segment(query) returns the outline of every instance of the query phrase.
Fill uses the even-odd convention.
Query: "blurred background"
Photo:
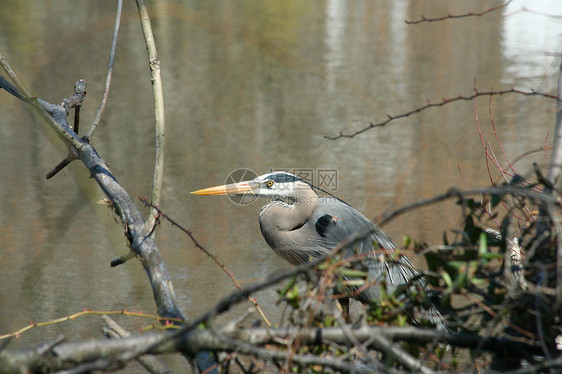
[[[337,189],[333,192],[372,219],[403,205],[446,191],[450,186],[475,188],[490,185],[473,101],[460,101],[428,110],[371,130],[351,139],[328,140],[324,137],[352,133],[367,126],[441,99],[472,95],[475,82],[480,91],[516,89],[555,93],[560,59],[562,28],[562,3],[555,0],[541,2],[514,0],[503,8],[482,16],[408,25],[403,21],[480,11],[503,4],[499,1],[398,0],[394,1],[199,1],[148,1],[161,62],[166,102],[166,163],[162,209],[182,225],[192,230],[197,239],[231,269],[244,286],[290,266],[274,254],[261,237],[257,220],[260,201],[240,207],[227,198],[191,196],[190,191],[224,183],[233,169],[248,168],[260,175],[273,169],[337,171]],[[96,202],[105,198],[82,164],[75,162],[48,182],[44,175],[66,155],[65,147],[28,107],[4,92],[0,94],[0,334],[11,332],[28,324],[68,315],[83,309],[155,312],[151,289],[140,263],[134,260],[116,268],[109,268],[110,261],[128,251],[122,228],[108,208]],[[89,90],[82,110],[81,135],[86,132],[99,104],[105,78],[115,16],[115,1],[35,1],[5,0],[0,8],[0,50],[35,95],[56,104],[71,94],[75,80],[85,79]],[[134,2],[125,2],[108,105],[92,143],[133,198],[150,195],[154,153],[153,101],[145,47]],[[504,164],[490,124],[492,116],[503,148],[511,160],[528,151],[551,146],[555,116],[555,100],[542,97],[510,94],[476,99],[476,108],[483,134]],[[157,242],[171,274],[180,306],[188,318],[195,317],[235,289],[228,277],[178,230],[165,223],[157,230]],[[442,243],[442,234],[462,225],[460,212],[452,200],[404,215],[383,228],[400,244],[404,235],[434,245]],[[14,347],[46,340],[62,333],[71,341],[99,335],[101,318],[92,316],[56,326],[32,330],[10,344]],[[551,154],[543,149],[514,164],[518,174],[530,175],[533,161],[544,169]],[[258,294],[258,300],[274,323],[279,315],[275,289]],[[151,322],[126,318],[119,321],[135,330]],[[423,259],[411,254],[412,260],[423,268]]]

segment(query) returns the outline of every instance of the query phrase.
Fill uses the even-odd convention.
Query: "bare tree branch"
[[[70,112],[71,108],[75,108],[75,118],[74,125],[71,129],[76,133],[78,132],[79,122],[79,118],[80,108],[86,94],[86,85],[83,80],[79,80],[74,87],[74,95],[69,98],[64,100],[61,104],[65,109],[67,114]],[[78,159],[78,155],[73,151],[72,147],[67,146],[68,150],[67,156],[50,171],[46,174],[46,179],[50,179],[72,162]]]
[[[23,96],[19,93],[17,89],[8,81],[4,78],[5,77],[0,76],[0,88],[3,88],[9,93],[15,97],[21,100],[24,100]],[[4,57],[0,55],[0,61],[4,60]]]
[[[531,14],[537,15],[550,18],[558,19],[562,19],[562,15],[551,14],[542,12],[527,8],[528,7],[523,7],[519,10],[517,10],[506,15],[506,16],[510,16],[521,12],[527,12]]]
[[[73,95],[58,106],[39,99],[32,98],[25,101],[32,105],[47,123],[63,141],[74,155],[82,161],[107,197],[111,202],[115,211],[121,219],[131,248],[140,258],[144,268],[150,280],[157,309],[159,316],[185,319],[179,309],[177,305],[174,289],[166,266],[161,256],[140,212],[128,194],[111,172],[106,163],[86,140],[80,139],[67,122],[66,117],[69,111],[74,105],[78,105],[83,99],[83,94],[80,99]],[[17,87],[19,91],[23,92],[23,88]]]
[[[163,180],[164,167],[165,125],[164,100],[162,82],[160,71],[160,61],[158,55],[147,8],[143,0],[136,0],[141,24],[147,48],[150,72],[153,91],[155,110],[155,160],[153,180],[151,200],[154,205],[158,206],[160,203],[160,199]],[[149,216],[147,219],[146,225],[149,230],[155,225],[158,212],[152,207]]]
[[[0,65],[12,80],[17,88],[14,88],[12,94],[17,97],[24,101],[31,97],[30,93],[26,86],[20,80],[15,72],[12,68],[7,60],[1,52],[0,54]],[[5,82],[8,82],[3,78],[1,79]]]
[[[492,187],[467,190],[463,190],[452,187],[445,192],[426,199],[422,199],[399,208],[388,214],[383,215],[382,220],[380,220],[379,225],[382,226],[399,216],[409,211],[440,202],[453,198],[460,198],[468,196],[489,195],[504,196],[508,194],[527,197],[545,203],[559,206],[559,203],[556,198],[525,188],[515,186],[505,185],[498,187]]]
[[[164,217],[171,225],[176,227],[189,236],[195,247],[199,249],[215,262],[227,275],[238,289],[242,291],[242,287],[238,281],[235,276],[215,255],[210,252],[202,245],[198,241],[190,230],[185,228],[180,224],[174,220],[165,213],[159,208],[153,204],[149,202],[146,198],[139,199],[146,205],[157,211],[158,215]],[[261,317],[268,327],[273,326],[266,316],[261,307],[257,301],[254,297],[248,296],[249,301],[253,304]]]
[[[297,335],[301,345],[311,346],[336,344],[352,347],[354,343],[342,328],[312,328],[292,327],[280,329],[258,328],[197,329],[178,335],[174,333],[151,333],[109,340],[94,340],[82,342],[62,343],[58,340],[37,347],[15,351],[4,351],[0,353],[0,363],[2,368],[9,370],[33,367],[29,364],[40,363],[43,370],[60,370],[76,364],[100,363],[99,359],[106,359],[105,365],[129,360],[132,352],[135,357],[141,354],[157,354],[181,352],[193,355],[200,351],[240,352],[265,359],[285,359],[287,353],[282,351],[287,348],[278,342]],[[542,354],[539,344],[528,344],[502,338],[484,338],[472,335],[449,333],[432,329],[423,329],[412,327],[375,327],[364,326],[353,330],[354,338],[377,350],[392,354],[405,354],[399,360],[410,369],[420,369],[424,372],[432,372],[428,369],[422,369],[417,361],[397,347],[394,342],[405,341],[423,343],[442,342],[456,347],[473,348],[481,347],[492,352],[503,352],[535,354]],[[295,361],[310,364],[317,364],[345,371],[353,371],[353,366],[348,363],[334,359],[332,364],[318,357],[297,356],[291,358]],[[267,350],[258,346],[271,346]]]
[[[119,31],[122,12],[122,6],[123,2],[122,0],[118,0],[117,5],[116,16],[113,35],[112,43],[108,65],[104,89],[100,103],[100,104],[96,112],[95,117],[85,138],[88,140],[90,140],[98,126],[105,108],[106,103],[108,98],[111,81],[112,77],[113,67],[115,59],[115,53]]]
[[[423,15],[421,15],[419,20],[413,21],[405,20],[405,23],[410,25],[415,24],[426,22],[433,22],[440,21],[457,18],[464,18],[474,16],[482,16],[494,11],[500,10],[510,4],[512,0],[510,0],[505,3],[501,5],[495,7],[491,7],[484,11],[480,12],[470,12],[463,14],[456,15],[448,14],[445,16],[433,18],[427,18]]]
[[[443,106],[456,101],[471,101],[475,98],[481,96],[503,95],[515,93],[516,94],[528,96],[540,96],[553,99],[558,99],[558,97],[552,94],[542,93],[534,90],[526,91],[512,88],[512,89],[496,91],[479,91],[475,88],[475,94],[468,96],[460,96],[453,98],[443,98],[441,102],[431,103],[428,99],[426,105],[420,107],[401,114],[395,115],[394,116],[387,114],[387,119],[383,121],[376,123],[371,122],[369,125],[353,133],[345,134],[341,132],[336,136],[324,136],[324,138],[331,140],[337,140],[341,138],[352,138],[376,127],[382,127],[393,121],[401,118],[405,118],[409,116],[423,111],[430,108]]]
[[[151,373],[169,373],[172,371],[160,360],[152,355],[144,355],[137,358],[138,362],[146,369]],[[131,336],[131,334],[123,328],[107,315],[103,315],[102,317],[104,321],[108,326],[107,328],[104,328],[104,333],[107,337],[112,338],[118,339]]]

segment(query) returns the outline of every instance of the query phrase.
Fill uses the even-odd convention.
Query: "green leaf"
[[[397,322],[398,326],[403,327],[408,325],[407,316],[405,315],[399,314],[397,317]]]
[[[287,295],[288,291],[295,285],[297,278],[296,276],[291,278],[283,290],[278,290],[278,294],[281,296],[283,296]]]
[[[452,280],[449,274],[445,272],[443,272],[442,275],[442,277],[446,284],[448,288],[452,288],[453,284]]]
[[[500,259],[502,259],[504,256],[502,254],[490,252],[488,252],[484,254],[483,258],[487,260]]]
[[[483,258],[486,253],[488,252],[487,241],[487,236],[485,232],[481,232],[480,234],[478,252],[478,256],[481,258]]]
[[[483,286],[487,284],[489,282],[485,279],[481,278],[472,278],[471,283],[476,286]]]
[[[336,321],[334,316],[332,315],[326,315],[324,319],[324,323],[325,327],[332,327],[334,326]]]
[[[300,295],[298,288],[295,284],[286,294],[287,302],[288,300],[289,305],[296,309],[299,307]]]
[[[294,286],[288,291],[286,295],[288,299],[294,300],[299,298],[299,292],[298,287]]]
[[[467,263],[463,261],[449,261],[448,260],[447,265],[457,271],[459,271],[461,267],[465,265]]]
[[[352,280],[345,280],[344,283],[347,286],[351,286],[360,287],[365,285],[365,281],[361,279],[354,279]]]
[[[455,280],[454,284],[453,289],[455,292],[459,291],[461,288],[466,287],[468,279],[467,273],[466,271],[461,273],[460,273]]]
[[[403,236],[403,245],[405,248],[409,247],[412,243],[411,237],[407,235]]]
[[[341,274],[348,277],[356,277],[367,278],[368,274],[367,272],[361,270],[351,269],[338,269],[340,274]]]

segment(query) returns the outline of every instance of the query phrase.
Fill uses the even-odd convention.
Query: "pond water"
[[[466,100],[428,109],[365,132],[351,139],[327,140],[341,132],[349,135],[367,126],[444,99],[472,95],[475,84],[480,91],[510,89],[555,93],[560,59],[562,19],[546,16],[562,14],[560,1],[513,1],[506,7],[482,16],[408,25],[403,21],[486,10],[479,1],[452,2],[443,0],[397,1],[199,1],[151,1],[150,12],[161,61],[166,103],[166,167],[161,209],[187,228],[232,271],[244,286],[290,266],[268,248],[260,233],[257,221],[260,202],[239,206],[227,198],[192,196],[189,191],[224,183],[234,169],[247,168],[259,174],[278,169],[310,173],[319,181],[326,171],[335,178],[332,192],[373,219],[402,205],[446,191],[450,187],[483,187],[490,183],[476,123],[476,110],[484,133],[498,157],[501,153],[490,126],[493,118],[503,148],[510,159],[552,143],[555,100],[514,94]],[[49,181],[44,175],[65,156],[65,148],[25,105],[0,91],[0,335],[29,324],[68,315],[83,309],[155,312],[152,293],[141,265],[136,260],[112,269],[109,261],[127,252],[123,231],[108,208],[98,203],[103,195],[82,165],[76,162]],[[115,2],[67,1],[7,1],[0,11],[0,49],[35,95],[53,103],[71,94],[74,81],[81,78],[88,83],[88,94],[82,112],[82,133],[93,118],[102,92],[114,20]],[[133,198],[150,195],[154,148],[153,107],[144,42],[134,4],[126,1],[108,105],[92,143]],[[169,268],[181,307],[187,317],[195,317],[235,289],[228,277],[178,230],[165,223],[157,232],[157,242]],[[443,233],[461,225],[461,215],[453,200],[406,214],[383,227],[399,244],[405,234],[420,242],[440,245]],[[101,319],[93,316],[23,334],[11,347],[48,339],[62,333],[72,340],[98,335]],[[539,151],[515,164],[520,175],[530,174],[533,161],[544,167],[551,154]],[[257,298],[273,321],[278,315],[275,289],[259,294]],[[135,330],[151,322],[143,320],[119,319],[128,327]],[[423,260],[412,255],[413,262],[424,267]]]

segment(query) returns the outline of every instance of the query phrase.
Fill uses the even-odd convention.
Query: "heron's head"
[[[284,172],[273,172],[256,177],[252,180],[235,183],[198,190],[190,193],[198,195],[238,195],[251,194],[258,196],[266,197],[277,200],[297,199],[301,191],[310,190],[310,185],[300,178],[292,174]]]

